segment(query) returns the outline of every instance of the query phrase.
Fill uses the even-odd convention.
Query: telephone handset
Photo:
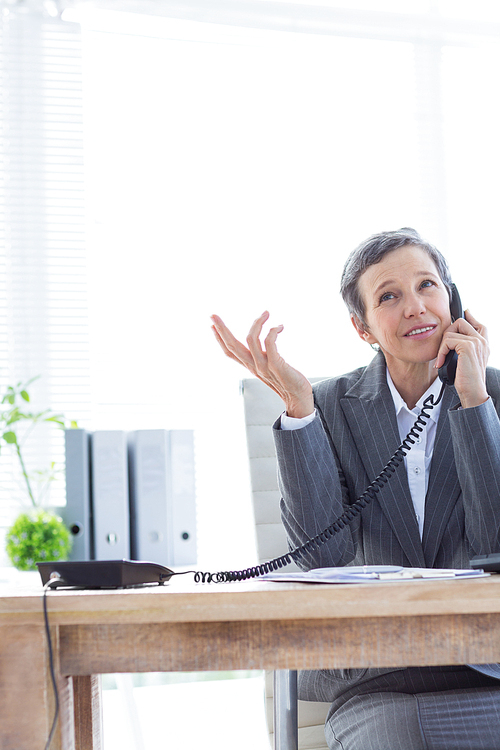
[[[195,571],[194,576],[196,582],[220,582],[239,581],[258,577],[264,574],[273,572],[309,554],[327,542],[332,536],[343,528],[365,508],[388,481],[418,438],[418,433],[423,431],[430,416],[428,412],[441,401],[446,385],[453,385],[457,366],[458,354],[453,350],[446,355],[445,361],[438,373],[443,384],[436,402],[432,394],[426,398],[420,413],[411,430],[380,473],[367,488],[364,493],[337,518],[331,525],[299,547],[277,558],[253,567],[238,571],[225,571],[214,573]],[[453,283],[451,287],[450,309],[452,322],[463,315],[460,297],[456,287]]]
[[[450,350],[446,356],[444,364],[439,368],[438,373],[440,380],[446,385],[453,385],[454,383],[458,359],[457,353],[453,350]],[[457,318],[464,317],[460,297],[456,285],[452,283],[451,288],[450,310],[453,323]]]

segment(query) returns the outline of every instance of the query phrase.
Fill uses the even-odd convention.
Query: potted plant
[[[30,398],[27,388],[36,379],[32,379],[25,384],[19,383],[15,386],[8,386],[0,404],[0,443],[10,447],[17,456],[24,484],[31,506],[29,510],[21,512],[7,533],[6,540],[7,555],[15,567],[20,570],[36,570],[36,562],[46,560],[62,560],[68,557],[71,546],[71,535],[61,518],[41,506],[45,491],[56,475],[55,463],[52,463],[48,472],[36,472],[39,488],[38,494],[33,490],[33,476],[28,473],[23,456],[23,446],[34,428],[41,423],[51,423],[63,429],[67,426],[63,416],[48,409],[38,412],[28,410]],[[76,422],[71,421],[68,426],[77,427]]]

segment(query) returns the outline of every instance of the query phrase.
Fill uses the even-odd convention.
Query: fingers
[[[271,372],[273,372],[277,370],[283,362],[283,360],[277,349],[277,339],[279,335],[284,329],[283,324],[270,329],[266,337],[264,342],[268,365]]]
[[[252,325],[246,341],[247,347],[235,338],[218,315],[212,315],[212,328],[219,344],[227,356],[245,366],[253,375],[257,377],[274,391],[283,400],[289,416],[302,417],[314,412],[314,402],[311,384],[304,375],[287,364],[283,358],[279,355],[276,344],[278,335],[284,330],[282,325],[276,326],[270,329],[262,345],[260,339],[263,327],[270,315],[266,310],[262,315],[257,318]]]
[[[212,325],[212,330],[214,334],[217,341],[221,347],[226,356],[230,358],[239,362],[239,360],[227,347],[224,341],[218,331],[215,325]]]
[[[221,318],[216,315],[211,315],[212,325],[212,329],[217,341],[226,355],[230,358],[238,362],[255,374],[255,370],[253,358],[249,351],[231,332],[223,322]]]
[[[279,362],[280,358],[277,352],[276,343],[277,335],[283,330],[283,326],[277,326],[270,331],[265,341],[265,349],[261,346],[260,337],[263,326],[270,316],[266,310],[252,325],[246,341],[248,348],[233,335],[218,315],[211,315],[213,332],[224,353],[230,358],[244,366],[254,375],[258,377],[275,389],[272,383],[273,379],[270,372],[267,347],[271,349],[271,359],[275,362]]]
[[[476,319],[474,317],[467,309],[464,314],[466,320],[475,330],[477,332],[482,336],[487,339],[487,328]]]
[[[246,339],[249,351],[253,358],[256,368],[259,372],[265,367],[267,360],[266,355],[262,348],[260,337],[264,323],[268,320],[270,314],[266,311],[254,321],[251,327],[248,335]]]
[[[486,327],[476,320],[470,312],[466,310],[464,318],[458,318],[445,332],[434,366],[438,368],[444,364],[446,354],[453,349],[458,353],[458,361],[455,385],[463,407],[476,406],[484,402],[487,398],[485,379],[486,368],[489,356],[489,348]]]
[[[464,354],[471,345],[477,350],[483,348],[488,351],[486,326],[482,325],[468,310],[464,312],[465,318],[458,318],[447,330],[444,335],[435,364],[436,369],[441,367],[444,362],[446,354],[452,349]]]

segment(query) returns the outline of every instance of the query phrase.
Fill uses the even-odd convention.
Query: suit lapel
[[[460,486],[453,458],[453,449],[451,433],[447,428],[449,408],[459,401],[455,388],[446,388],[443,397],[437,428],[426,499],[423,538],[423,544],[426,566],[432,567],[436,557],[453,508],[456,503],[460,493]]]
[[[367,368],[361,378],[345,395],[341,400],[341,407],[348,423],[365,469],[371,481],[378,475],[400,444],[400,440],[393,401],[387,384],[385,359],[380,353]],[[376,500],[379,504],[412,567],[423,567],[425,563],[422,546],[403,462],[379,492]]]

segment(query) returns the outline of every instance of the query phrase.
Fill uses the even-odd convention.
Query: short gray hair
[[[355,316],[366,328],[365,313],[365,305],[360,293],[358,283],[361,276],[367,268],[380,262],[390,252],[408,245],[422,248],[427,252],[435,264],[441,279],[451,296],[451,277],[447,261],[437,248],[426,241],[414,229],[406,227],[395,231],[384,232],[373,235],[359,245],[349,256],[345,264],[341,279],[341,294],[351,316]]]

